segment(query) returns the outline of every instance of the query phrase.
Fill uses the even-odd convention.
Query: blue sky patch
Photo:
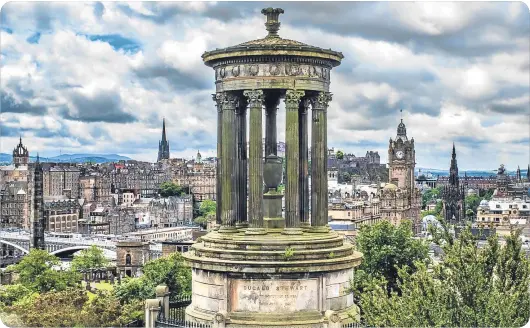
[[[36,32],[26,39],[27,42],[33,44],[38,44],[41,36],[41,34],[40,32]]]
[[[126,52],[136,53],[141,50],[141,44],[134,40],[122,36],[118,34],[110,34],[106,35],[85,35],[92,41],[100,41],[105,42],[111,45],[113,49],[117,51],[122,50]]]
[[[8,33],[8,34],[12,34],[13,32],[13,30],[7,27],[3,26],[0,28],[3,32],[4,31]]]

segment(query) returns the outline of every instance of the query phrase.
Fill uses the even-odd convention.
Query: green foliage
[[[334,252],[330,252],[328,255],[329,260],[330,259],[333,259],[335,257],[335,253]]]
[[[416,266],[416,261],[424,263],[428,262],[428,246],[423,240],[413,239],[412,226],[411,221],[403,221],[399,226],[395,226],[385,220],[372,225],[362,225],[356,240],[356,244],[359,251],[363,253],[363,259],[354,277],[354,288],[358,294],[366,288],[365,283],[365,278],[384,278],[387,283],[387,291],[395,290],[399,293],[398,278],[398,268],[404,265],[414,270]]]
[[[20,284],[15,284],[13,285],[8,285],[2,286],[2,289],[0,289],[0,303],[10,307],[14,303],[32,294],[31,290]]]
[[[184,188],[183,188],[172,182],[165,182],[160,185],[160,194],[162,197],[177,196],[181,196],[185,194]]]
[[[80,316],[82,320],[83,326],[90,327],[117,326],[128,322],[121,322],[120,317],[122,313],[122,307],[117,297],[108,291],[97,291],[95,297],[85,303]]]
[[[191,269],[185,265],[183,258],[180,253],[173,253],[167,257],[156,259],[145,264],[143,268],[143,275],[138,278],[130,278],[122,281],[122,284],[115,287],[115,292],[118,299],[123,303],[128,303],[137,300],[143,300],[155,297],[155,286],[162,284],[168,286],[172,296],[181,295],[191,295]]]
[[[437,188],[432,188],[425,191],[422,195],[422,207],[425,208],[426,208],[427,204],[427,202],[434,199],[435,200],[441,197],[442,187],[435,187]]]
[[[71,268],[74,270],[85,270],[106,267],[109,265],[109,262],[105,256],[103,250],[92,244],[88,249],[81,250],[78,255],[75,255],[73,261],[72,259]]]
[[[344,154],[343,151],[339,150],[336,153],[336,158],[340,160],[342,160],[344,158]]]
[[[288,247],[287,247],[284,252],[283,257],[286,261],[287,260],[291,259],[294,255],[295,251],[294,248]]]
[[[422,326],[443,327],[509,327],[522,326],[528,321],[530,313],[530,265],[521,246],[520,230],[512,230],[510,236],[506,237],[506,245],[501,248],[497,235],[490,237],[486,245],[480,248],[469,228],[463,230],[457,240],[452,237],[445,222],[441,220],[442,228],[432,232],[435,242],[441,246],[444,252],[443,261],[429,268],[423,263],[415,262],[416,270],[414,273],[405,265],[400,268],[398,282],[401,294],[394,292],[388,295],[384,281],[372,281],[369,289],[361,295],[361,306],[363,310],[363,318],[366,323],[373,326],[417,327]]]
[[[19,276],[17,283],[21,284],[27,288],[40,293],[50,291],[62,291],[69,287],[79,286],[80,278],[80,274],[72,271],[58,271],[52,268],[61,264],[58,257],[50,254],[46,250],[31,249],[29,253],[17,264],[12,267],[12,270],[18,272]]]
[[[200,206],[199,208],[199,212],[200,216],[202,216],[206,218],[210,215],[211,217],[213,214],[214,218],[216,214],[216,202],[212,200],[208,199],[202,201]]]
[[[25,298],[20,302],[15,303],[10,309],[14,313],[24,322],[25,326],[38,327],[72,327],[80,325],[82,319],[80,315],[83,306],[88,299],[86,293],[80,289],[64,289],[66,290],[49,292]]]

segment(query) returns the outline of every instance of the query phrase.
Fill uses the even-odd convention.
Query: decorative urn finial
[[[261,13],[267,16],[267,20],[265,24],[266,30],[270,33],[266,36],[269,38],[279,38],[278,31],[280,27],[281,23],[279,21],[279,15],[284,13],[284,10],[280,8],[276,8],[268,7],[270,8],[266,8],[262,9]]]

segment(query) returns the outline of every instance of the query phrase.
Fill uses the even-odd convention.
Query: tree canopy
[[[406,220],[397,226],[392,225],[389,221],[384,220],[372,225],[362,225],[356,240],[356,244],[359,251],[363,253],[363,259],[356,273],[354,286],[358,293],[363,291],[367,278],[384,278],[388,285],[388,290],[399,290],[398,281],[398,267],[405,266],[415,270],[417,263],[426,263],[428,260],[428,246],[424,241],[417,239],[413,239],[412,225],[410,221]]]
[[[104,255],[103,250],[92,244],[88,249],[81,250],[78,255],[77,253],[72,261],[71,266],[73,270],[86,270],[98,268],[107,267],[109,263],[108,259]]]
[[[180,186],[172,182],[165,182],[160,185],[160,195],[163,197],[177,196],[181,196],[185,194],[185,189]]]
[[[510,236],[506,237],[505,246],[501,246],[496,235],[491,236],[483,247],[479,246],[469,227],[461,232],[458,239],[453,238],[445,222],[441,220],[442,228],[438,230],[431,229],[435,241],[444,250],[441,263],[429,265],[420,261],[413,263],[416,269],[412,270],[406,265],[401,265],[398,274],[397,284],[401,293],[392,291],[389,295],[385,279],[371,280],[370,285],[360,297],[363,319],[368,325],[393,327],[512,327],[526,325],[530,315],[530,265],[521,246],[520,230],[512,230]]]
[[[74,287],[78,285],[80,280],[80,275],[73,271],[60,271],[53,268],[60,265],[60,259],[44,250],[36,249],[31,249],[29,253],[17,264],[9,268],[18,273],[18,278],[17,282],[30,289],[37,292],[60,291],[64,290],[69,287]]]
[[[342,160],[344,158],[344,154],[343,151],[339,150],[336,153],[336,158],[340,160]]]

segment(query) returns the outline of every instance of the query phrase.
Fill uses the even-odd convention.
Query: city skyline
[[[61,153],[115,153],[140,160],[155,161],[164,116],[172,157],[192,157],[200,149],[203,156],[215,156],[215,106],[210,95],[214,90],[211,70],[202,63],[201,54],[205,51],[263,37],[263,22],[255,11],[266,3],[98,3],[8,3],[2,9],[2,131],[1,152],[8,154],[17,143],[20,133],[31,155],[53,156]],[[528,113],[529,29],[527,8],[521,3],[388,3],[356,3],[324,4],[278,3],[291,13],[283,19],[280,33],[283,37],[342,51],[345,57],[342,65],[332,72],[331,92],[335,95],[329,109],[329,146],[361,156],[368,150],[379,151],[382,163],[387,163],[387,141],[395,136],[401,108],[409,136],[415,138],[418,167],[445,169],[449,167],[452,142],[456,143],[461,170],[496,168],[502,162],[513,171],[518,165],[525,168],[529,160]],[[278,123],[279,141],[284,139],[285,116],[280,114]],[[225,32],[245,25],[236,36]],[[285,113],[282,101],[279,112]]]

